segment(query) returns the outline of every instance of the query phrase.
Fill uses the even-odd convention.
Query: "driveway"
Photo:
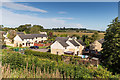
[[[31,49],[34,51],[45,52],[49,51],[47,50],[49,49]]]

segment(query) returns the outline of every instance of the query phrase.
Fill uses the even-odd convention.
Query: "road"
[[[49,49],[31,49],[34,51],[45,52],[49,51],[47,50]]]

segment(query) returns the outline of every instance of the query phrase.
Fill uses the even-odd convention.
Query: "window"
[[[37,40],[37,37],[36,38]]]
[[[24,43],[23,44],[24,46]]]
[[[79,55],[79,51],[77,51],[77,55]]]
[[[57,56],[59,52],[57,50]]]

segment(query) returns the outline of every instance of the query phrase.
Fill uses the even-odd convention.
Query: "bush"
[[[28,55],[32,55],[37,56],[41,58],[47,58],[53,60],[57,60],[55,61],[59,60],[62,60],[62,57],[58,55],[51,54],[48,52],[41,52],[29,50],[25,50],[25,54]]]
[[[8,53],[4,54],[4,56],[2,58],[2,65],[6,64],[10,64],[10,65],[12,69],[15,68],[21,68],[19,67],[23,68],[24,63],[25,64],[24,60],[24,56],[23,56],[19,53]]]

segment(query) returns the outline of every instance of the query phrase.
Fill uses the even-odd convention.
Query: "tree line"
[[[44,30],[43,26],[39,25],[33,25],[33,26],[30,24],[24,24],[26,25],[21,25],[18,27],[14,28],[4,27],[2,24],[0,27],[2,31],[6,31],[6,32],[10,30],[15,30],[19,32],[24,32],[28,34],[33,33],[31,34],[36,34],[40,32],[38,31],[44,31]]]
[[[5,27],[2,25],[0,25],[0,30],[4,31],[15,30],[20,32],[33,33],[39,33],[39,31],[51,31],[62,32],[66,32],[72,30],[72,31],[81,32],[93,33],[97,31],[97,32],[101,32],[102,33],[106,31],[91,30],[84,28],[65,28],[67,27],[60,28],[56,28],[46,29],[42,26],[41,25],[37,25],[25,24],[26,25],[21,25],[17,27],[13,28],[11,27]]]

